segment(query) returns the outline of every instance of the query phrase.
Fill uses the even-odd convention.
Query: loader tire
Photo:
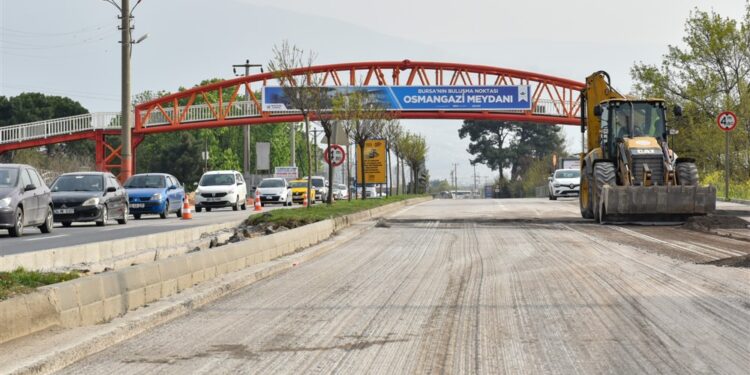
[[[579,199],[579,205],[581,214],[583,218],[588,219],[594,219],[593,206],[593,191],[590,176],[584,172],[581,175],[581,181]]]
[[[689,162],[677,163],[677,179],[679,185],[690,186],[697,186],[699,183],[699,179],[697,167],[695,163]]]
[[[601,195],[604,185],[616,186],[616,173],[614,164],[610,162],[600,162],[594,165],[594,183],[595,193],[593,197],[594,201],[594,218],[601,223],[605,221],[604,213],[607,211],[603,209],[603,201]]]

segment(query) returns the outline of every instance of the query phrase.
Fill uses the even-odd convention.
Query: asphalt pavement
[[[749,243],[675,227],[603,226],[579,219],[577,200],[525,200],[438,200],[408,208],[328,254],[243,289],[170,322],[97,353],[59,372],[65,374],[268,374],[347,373],[408,374],[459,373],[475,374],[608,373],[697,373],[746,374],[750,364],[750,270],[702,264],[705,260],[735,257],[750,254]]]
[[[118,225],[115,220],[109,221],[106,227],[97,227],[95,223],[74,223],[70,228],[64,228],[58,223],[51,234],[43,234],[38,228],[26,227],[22,238],[11,238],[5,230],[0,230],[0,256],[91,243],[145,235],[226,222],[240,221],[253,213],[251,205],[247,210],[234,211],[230,208],[214,209],[210,212],[193,213],[193,220],[183,220],[176,217],[176,214],[170,214],[168,218],[162,219],[157,215],[143,215],[140,220],[134,220],[131,214],[128,224]],[[279,205],[267,205],[263,211],[278,209],[283,207]],[[300,207],[296,205],[292,207]]]

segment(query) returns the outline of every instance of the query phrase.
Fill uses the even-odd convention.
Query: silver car
[[[580,171],[576,169],[560,169],[555,171],[553,175],[548,178],[549,182],[548,186],[549,192],[549,200],[555,200],[559,197],[578,196],[580,192]]]

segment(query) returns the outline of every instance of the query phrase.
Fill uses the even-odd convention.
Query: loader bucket
[[[685,221],[689,216],[704,215],[714,212],[716,207],[716,189],[712,186],[705,187],[695,186],[616,186],[604,185],[602,192],[600,206],[600,221],[604,222],[611,221]]]

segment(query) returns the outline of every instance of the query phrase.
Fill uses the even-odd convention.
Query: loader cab
[[[601,126],[600,137],[600,144],[606,158],[615,159],[617,144],[627,138],[646,137],[658,139],[666,139],[666,129],[665,106],[663,101],[659,100],[633,101],[629,100],[610,100],[600,103],[594,111],[596,115],[600,117]]]

